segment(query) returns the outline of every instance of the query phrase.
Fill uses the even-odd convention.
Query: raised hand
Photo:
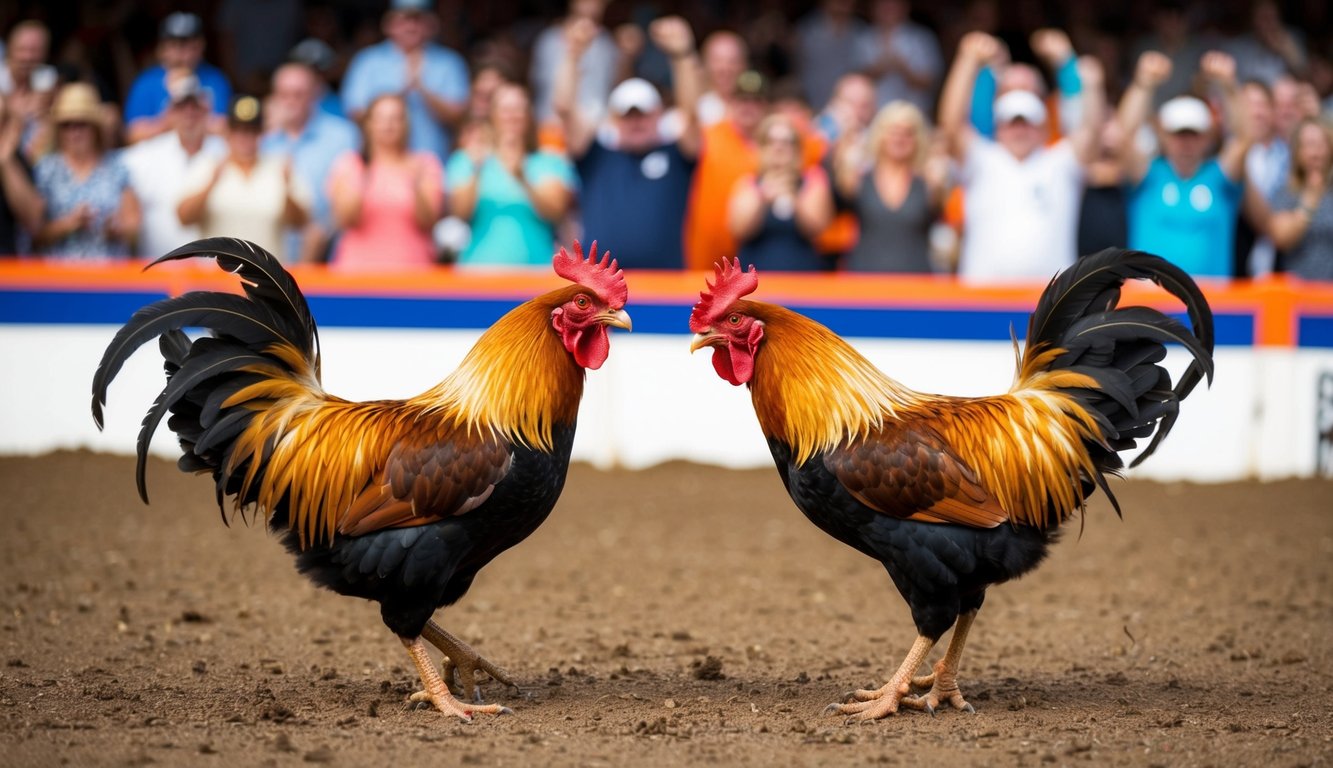
[[[1074,55],[1074,49],[1069,37],[1063,30],[1052,28],[1044,28],[1034,31],[1030,37],[1030,46],[1035,54],[1050,68],[1057,68]]]
[[[649,36],[655,46],[672,58],[688,55],[694,51],[694,36],[693,31],[689,24],[682,16],[666,16],[654,20],[649,27]]]
[[[1229,54],[1219,51],[1209,51],[1203,55],[1200,61],[1200,70],[1204,77],[1211,81],[1224,85],[1234,85],[1236,81],[1236,64],[1234,58]]]
[[[1165,82],[1172,74],[1172,60],[1164,54],[1156,51],[1146,51],[1139,57],[1136,67],[1134,78],[1135,84],[1148,89],[1155,89]]]
[[[614,40],[623,57],[634,60],[642,51],[645,45],[645,34],[639,25],[627,22],[616,27],[613,33]]]
[[[961,39],[959,46],[959,54],[960,58],[964,57],[979,66],[987,64],[1002,58],[1005,49],[1002,43],[996,38],[983,32],[970,32]]]
[[[1102,87],[1104,83],[1104,71],[1101,61],[1094,56],[1084,55],[1077,60],[1077,67],[1080,79],[1085,88]]]

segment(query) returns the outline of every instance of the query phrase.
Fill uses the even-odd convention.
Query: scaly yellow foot
[[[490,714],[513,714],[512,709],[499,705],[466,705],[460,702],[451,694],[430,658],[425,645],[420,638],[400,638],[417,668],[422,680],[425,690],[415,693],[410,697],[411,701],[429,701],[441,712],[447,715],[452,715],[469,722],[475,713]]]

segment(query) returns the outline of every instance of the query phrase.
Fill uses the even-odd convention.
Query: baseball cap
[[[1197,98],[1189,96],[1181,96],[1169,100],[1160,107],[1158,115],[1162,129],[1168,133],[1174,133],[1184,131],[1207,132],[1212,126],[1212,117],[1206,105]]]
[[[262,110],[260,101],[256,97],[249,95],[241,95],[234,99],[228,113],[229,126],[246,128],[251,127],[258,129],[262,127]]]
[[[634,109],[644,113],[654,113],[662,107],[661,97],[655,87],[647,81],[641,78],[629,78],[618,85],[612,90],[608,98],[608,108],[611,113],[618,116],[622,116]]]
[[[759,72],[755,70],[747,70],[739,74],[736,85],[736,95],[743,98],[767,99],[769,95],[768,83],[765,77]]]
[[[1024,90],[1014,90],[1004,94],[997,99],[994,104],[994,120],[997,125],[1003,125],[1015,120],[1021,119],[1032,125],[1041,125],[1045,123],[1047,118],[1047,111],[1041,99],[1034,93]]]
[[[289,53],[288,60],[304,64],[322,73],[328,71],[334,64],[336,55],[333,49],[325,42],[317,38],[304,38],[294,46]]]
[[[160,35],[161,39],[188,39],[202,36],[202,21],[196,14],[185,12],[175,12],[168,15],[161,24]]]
[[[175,105],[192,99],[203,103],[206,94],[197,76],[190,74],[170,80],[167,85],[167,91],[170,105]]]

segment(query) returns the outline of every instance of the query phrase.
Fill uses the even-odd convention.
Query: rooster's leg
[[[410,697],[412,701],[429,701],[442,713],[456,716],[466,721],[471,721],[473,713],[506,714],[513,714],[509,708],[498,705],[464,705],[452,696],[431,659],[424,643],[418,638],[400,638],[405,646],[421,677],[425,690]]]
[[[481,691],[475,680],[476,669],[482,670],[499,683],[516,689],[518,687],[503,670],[482,656],[430,619],[422,631],[422,636],[447,656],[444,665],[444,679],[452,683],[456,674],[463,697],[470,697],[477,703],[482,703]]]
[[[910,685],[913,675],[920,666],[936,641],[924,636],[918,636],[907,656],[895,674],[884,686],[876,690],[857,690],[851,696],[855,701],[831,704],[826,708],[826,712],[850,715],[849,720],[869,720],[878,719],[897,712],[899,705],[910,689]]]
[[[902,700],[902,705],[933,712],[945,701],[959,711],[975,712],[974,708],[964,698],[957,684],[957,673],[962,653],[970,627],[977,614],[976,609],[959,615],[952,637],[944,656],[934,666],[934,670],[931,674],[911,679],[911,685],[915,687],[929,687],[930,691],[919,696]]]

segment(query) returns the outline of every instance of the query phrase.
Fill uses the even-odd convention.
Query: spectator
[[[749,67],[749,51],[745,40],[735,32],[728,30],[720,30],[709,35],[704,41],[701,52],[706,82],[706,90],[700,97],[697,108],[701,127],[706,128],[724,119],[731,101],[735,96],[739,77]]]
[[[1097,152],[1087,167],[1085,185],[1079,210],[1076,254],[1090,255],[1110,247],[1124,248],[1128,239],[1127,203],[1120,157],[1120,148],[1124,133],[1113,114],[1106,116],[1098,133]]]
[[[335,162],[328,178],[333,217],[342,230],[332,261],[335,266],[359,269],[426,267],[436,262],[431,230],[443,214],[444,196],[442,166],[432,151],[411,151],[409,116],[405,97],[389,93],[371,100],[362,118],[363,152],[344,152]]]
[[[1073,134],[1047,148],[1047,111],[1038,95],[1030,90],[1012,90],[1001,95],[994,103],[995,141],[983,136],[967,122],[967,112],[977,74],[983,66],[1004,54],[999,40],[985,33],[971,33],[964,37],[940,99],[940,128],[954,158],[962,164],[962,184],[966,204],[959,272],[965,279],[1045,279],[1074,263],[1078,212],[1084,167],[1095,154],[1097,129],[1101,124],[1103,94],[1100,67],[1090,58],[1081,59],[1084,101],[1080,126]]]
[[[1047,134],[1051,142],[1076,130],[1081,123],[1081,84],[1078,72],[1078,61],[1068,35],[1062,30],[1042,27],[1030,35],[1030,47],[1049,71],[1057,86],[1057,92],[1052,98],[1039,68],[1029,63],[1008,61],[1008,50],[1002,45],[998,56],[978,73],[972,96],[971,119],[974,128],[983,136],[996,138],[996,126],[993,108],[997,99],[1011,91],[1027,91],[1035,94],[1042,100],[1044,109],[1058,118],[1048,121]],[[1104,102],[1104,92],[1097,96]]]
[[[465,265],[506,265],[547,266],[554,248],[555,227],[564,220],[573,202],[577,180],[572,165],[564,156],[538,150],[532,108],[526,89],[516,84],[504,84],[495,90],[487,131],[474,132],[468,145],[454,152],[447,167],[451,214],[471,225],[471,239],[457,261]]]
[[[839,142],[843,136],[852,136],[859,140],[861,134],[868,126],[876,113],[876,94],[874,81],[865,74],[853,72],[839,78],[828,103],[815,119],[816,128],[826,143],[831,146]]]
[[[813,243],[814,238],[829,225],[833,216],[833,202],[826,173],[818,164],[802,171],[802,136],[788,116],[776,114],[766,118],[756,130],[756,139],[759,149],[759,165],[756,173],[747,175],[735,183],[728,204],[728,224],[731,236],[739,243],[739,257],[744,265],[752,265],[764,270],[789,271],[824,271],[825,266]]]
[[[1333,176],[1333,129],[1316,118],[1306,118],[1298,126],[1293,136],[1291,171],[1289,182],[1278,191],[1273,203],[1274,212],[1269,222],[1269,231],[1275,244],[1284,251],[1283,270],[1307,280],[1333,281],[1333,194],[1330,190],[1330,180]]]
[[[43,157],[35,168],[36,186],[46,203],[46,218],[36,234],[36,243],[41,253],[66,259],[87,260],[123,259],[130,255],[131,243],[139,224],[140,212],[138,202],[130,187],[128,173],[115,154],[107,153],[97,121],[102,113],[100,100],[94,87],[84,83],[72,83],[61,87],[50,111],[58,132],[56,151]]]
[[[1128,183],[1132,185],[1129,200],[1129,247],[1162,255],[1195,276],[1224,277],[1232,276],[1235,229],[1242,197],[1245,156],[1252,140],[1247,117],[1235,79],[1235,62],[1227,53],[1207,52],[1199,64],[1204,78],[1224,89],[1231,132],[1215,156],[1210,152],[1214,139],[1214,123],[1207,104],[1191,96],[1180,96],[1165,102],[1158,111],[1160,155],[1151,158],[1132,140],[1144,123],[1155,90],[1170,75],[1172,60],[1157,52],[1146,52],[1139,58],[1133,81],[1122,97],[1117,116],[1126,135],[1121,156]]]
[[[371,101],[384,94],[401,94],[407,107],[409,150],[432,152],[441,165],[451,149],[451,132],[459,123],[467,106],[469,79],[466,63],[458,53],[432,41],[439,27],[431,0],[391,0],[383,22],[383,31],[387,39],[360,51],[349,64],[342,86],[342,99],[347,116],[361,123]]]
[[[305,223],[310,205],[310,192],[285,160],[273,156],[261,158],[259,150],[263,121],[260,103],[256,97],[246,95],[236,99],[228,114],[227,157],[208,158],[192,166],[184,182],[184,196],[177,209],[181,224],[198,226],[202,237],[232,236],[251,241],[273,254],[281,253],[284,226],[299,227]]]
[[[263,137],[260,146],[261,153],[278,155],[285,159],[293,175],[311,194],[308,220],[302,228],[289,228],[282,249],[282,258],[288,263],[313,263],[325,261],[335,229],[326,184],[329,171],[335,159],[345,152],[357,149],[360,144],[360,133],[353,123],[318,108],[319,95],[324,89],[323,81],[312,67],[304,63],[290,62],[274,72],[268,111],[271,128]]]
[[[249,93],[258,93],[265,89],[272,72],[283,63],[289,52],[299,39],[305,26],[303,3],[299,0],[219,0],[215,20],[220,40],[219,52],[224,69],[230,74],[236,87]]]
[[[567,15],[544,29],[537,37],[532,49],[529,77],[536,119],[540,125],[556,120],[553,98],[556,74],[566,55],[566,26],[586,19],[596,26],[597,31],[585,49],[578,63],[578,84],[575,100],[578,107],[595,120],[600,118],[610,92],[615,83],[622,51],[602,23],[607,4],[606,0],[569,0]]]
[[[34,233],[38,232],[44,215],[45,204],[34,183],[34,171],[20,147],[24,125],[22,117],[8,112],[6,97],[0,94],[0,256],[10,256],[26,251]]]
[[[162,255],[185,243],[199,238],[199,228],[181,224],[177,211],[184,187],[183,183],[193,163],[226,155],[226,140],[209,133],[209,110],[202,86],[195,76],[184,74],[171,82],[164,122],[171,130],[126,148],[122,153],[134,192],[141,204],[143,213],[138,242],[138,253],[154,257]]]
[[[1237,64],[1237,77],[1242,80],[1257,80],[1271,85],[1279,77],[1286,73],[1304,74],[1307,64],[1306,50],[1297,33],[1283,22],[1278,4],[1272,0],[1256,0],[1252,4],[1246,32],[1228,42],[1225,48]]]
[[[337,53],[323,40],[313,37],[307,37],[296,44],[288,54],[288,63],[297,63],[307,65],[316,75],[318,99],[317,104],[320,110],[341,119],[344,115],[341,99],[331,86],[330,80],[338,61]]]
[[[845,270],[855,272],[883,272],[927,274],[934,271],[930,256],[930,230],[943,201],[948,171],[948,158],[937,157],[928,162],[931,140],[924,116],[912,102],[894,101],[880,110],[871,125],[863,153],[852,141],[839,144],[835,161],[837,192],[855,213],[860,224],[860,236],[844,263]]]
[[[800,74],[807,102],[814,105],[827,103],[839,78],[857,68],[868,30],[866,24],[855,15],[855,0],[822,0],[817,8],[801,19],[796,26],[797,44],[797,70]]]
[[[934,94],[944,67],[938,42],[933,32],[910,19],[911,5],[907,0],[874,0],[871,4],[871,28],[861,41],[861,69],[877,81],[876,105],[881,107],[895,100],[905,100],[915,105],[924,114],[934,114]]]
[[[19,121],[22,131],[21,146],[26,152],[34,146],[34,134],[49,110],[59,77],[56,69],[46,63],[49,53],[50,35],[45,25],[39,20],[28,20],[17,23],[9,34],[4,53],[4,61],[0,69],[0,96],[6,97],[8,114]]]
[[[231,99],[231,86],[225,75],[203,59],[205,44],[203,26],[199,17],[191,13],[174,12],[162,21],[156,52],[158,63],[141,73],[131,86],[126,102],[124,114],[127,142],[135,143],[170,132],[174,128],[168,114],[171,110],[170,92],[172,83],[191,76],[198,82],[204,104],[214,115],[209,127],[220,132],[225,125],[225,114]]]
[[[681,227],[699,143],[696,104],[701,87],[700,70],[691,27],[679,16],[656,19],[648,28],[651,40],[670,57],[681,129],[676,134],[665,131],[662,99],[648,81],[635,77],[618,84],[607,99],[608,122],[600,126],[578,108],[576,98],[578,61],[597,33],[597,26],[586,20],[567,26],[567,52],[556,78],[554,104],[566,134],[570,154],[582,179],[581,207],[584,236],[611,245],[620,264],[627,269],[678,269],[683,265]]]
[[[1257,194],[1263,204],[1271,204],[1279,189],[1288,181],[1290,156],[1287,142],[1277,131],[1270,89],[1262,81],[1252,80],[1242,85],[1242,93],[1254,140],[1245,157],[1246,195]],[[1276,254],[1272,240],[1261,233],[1251,223],[1254,214],[1242,217],[1239,223],[1237,244],[1242,246],[1237,251],[1236,274],[1256,277],[1268,274],[1274,270]],[[1242,207],[1253,212],[1252,203]]]
[[[1135,61],[1147,51],[1156,51],[1168,57],[1171,61],[1170,75],[1155,91],[1151,109],[1157,110],[1167,98],[1187,92],[1191,89],[1198,64],[1203,54],[1215,46],[1216,41],[1199,30],[1192,29],[1185,0],[1161,0],[1155,4],[1150,16],[1150,32],[1139,38],[1132,52]]]

